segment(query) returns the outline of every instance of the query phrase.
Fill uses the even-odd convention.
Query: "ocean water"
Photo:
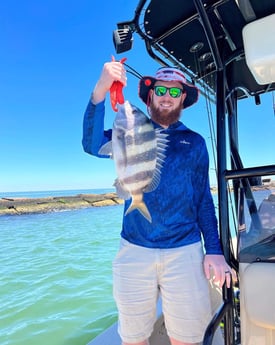
[[[98,334],[116,321],[116,310],[112,295],[112,282],[111,263],[118,247],[123,207],[120,205],[97,208],[91,208],[46,214],[13,216],[0,216],[0,345],[85,345]]]
[[[112,295],[112,279],[111,264],[119,245],[120,232],[123,209],[122,205],[84,209],[43,214],[4,216],[0,216],[0,345],[85,345],[97,335],[116,321],[117,317],[115,304]],[[6,193],[0,193],[0,197],[40,197],[94,193],[104,193],[114,190],[78,190],[76,191],[61,191]],[[263,191],[255,194],[258,205],[271,192]],[[217,206],[217,195],[214,195],[214,201]]]
[[[31,191],[9,192],[1,192],[0,190],[0,198],[40,198],[52,196],[52,197],[65,196],[72,196],[80,194],[102,194],[111,192],[115,192],[115,189],[109,188],[105,188],[107,189],[88,189],[66,190],[59,190],[37,191]]]

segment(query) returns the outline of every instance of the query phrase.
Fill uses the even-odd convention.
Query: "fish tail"
[[[127,210],[126,209],[125,215],[129,214],[129,213],[135,209],[137,209],[151,224],[152,220],[152,219],[149,211],[146,205],[143,201],[135,202],[133,201]]]

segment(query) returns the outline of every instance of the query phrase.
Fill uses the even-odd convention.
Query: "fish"
[[[158,187],[160,180],[162,167],[165,161],[166,156],[165,154],[168,143],[168,134],[163,133],[163,129],[155,129],[151,121],[139,108],[127,101],[125,101],[122,105],[118,104],[118,110],[113,125],[112,136],[112,140],[103,145],[99,151],[99,155],[108,155],[114,160],[117,174],[114,184],[118,196],[125,200],[131,199],[130,205],[125,212],[125,216],[136,209],[150,222],[152,222],[152,217],[143,199],[143,194],[148,193],[154,190]]]

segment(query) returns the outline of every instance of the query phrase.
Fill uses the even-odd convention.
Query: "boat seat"
[[[241,318],[242,340],[242,345],[275,345],[275,301],[274,297],[275,287],[275,262],[255,262],[248,264],[240,264],[240,284],[241,292],[240,296],[241,304]]]
[[[250,320],[256,325],[262,327],[273,329],[275,330],[275,301],[274,297],[275,289],[275,263],[253,263],[248,266],[244,273],[243,280],[244,283],[242,292],[244,296],[245,309]]]

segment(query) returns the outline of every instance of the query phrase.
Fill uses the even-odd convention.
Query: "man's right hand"
[[[118,61],[111,61],[113,62],[108,62],[104,64],[101,75],[93,91],[91,98],[92,103],[95,104],[99,103],[105,99],[107,93],[110,89],[114,81],[118,81],[120,82],[125,86],[127,82],[126,73],[126,71],[123,65],[123,64]]]

